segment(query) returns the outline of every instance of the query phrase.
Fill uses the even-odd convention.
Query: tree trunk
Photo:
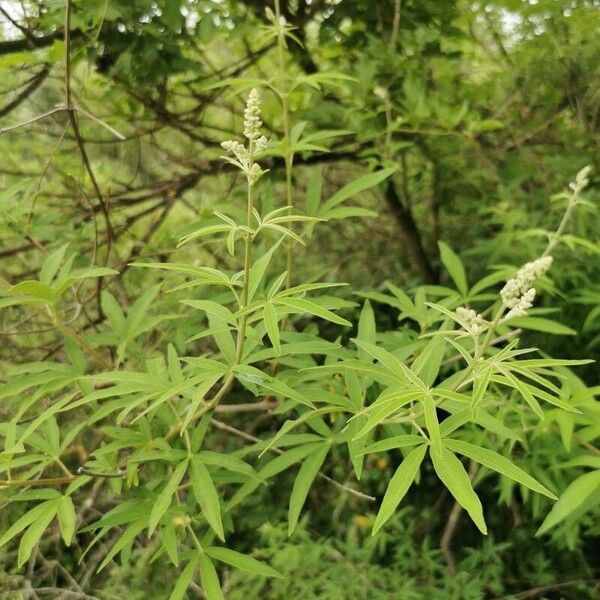
[[[387,204],[395,218],[399,226],[402,237],[411,259],[412,264],[424,282],[430,284],[437,283],[438,279],[437,275],[431,264],[429,259],[424,250],[420,233],[418,229],[413,216],[411,210],[404,206],[398,194],[393,181],[389,181],[386,187],[385,198]]]

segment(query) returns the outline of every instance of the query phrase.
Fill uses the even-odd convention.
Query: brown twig
[[[531,598],[539,598],[547,592],[561,589],[575,585],[582,584],[588,584],[592,583],[596,586],[600,585],[600,580],[594,579],[589,580],[575,580],[563,582],[536,587],[525,591],[496,598],[493,600],[525,600]]]
[[[0,109],[0,117],[5,116],[17,107],[36,91],[50,73],[50,65],[45,63],[41,70],[32,78],[31,78],[26,86],[15,98]]]
[[[65,105],[85,170],[86,170],[100,204],[105,221],[107,230],[107,261],[110,254],[113,238],[114,237],[108,207],[92,168],[83,139],[80,132],[76,110],[72,103],[71,80],[71,68],[70,45],[71,37],[70,33],[71,15],[72,9],[71,0],[66,0],[65,5],[64,50],[65,80]]]
[[[401,0],[395,0],[395,5],[393,21],[392,26],[392,31],[390,41],[390,48],[395,49],[397,42],[399,30],[400,21],[401,13]]]

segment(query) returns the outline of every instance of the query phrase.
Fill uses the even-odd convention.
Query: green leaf
[[[198,455],[205,465],[212,465],[221,467],[231,471],[241,473],[249,476],[255,478],[257,474],[253,467],[236,456],[231,454],[225,454],[206,450],[200,452]]]
[[[373,344],[357,339],[351,339],[355,344],[367,352],[371,357],[375,359],[385,367],[399,379],[404,382],[408,381],[420,390],[426,391],[427,387],[423,383],[416,374],[412,373],[405,364],[395,356],[386,350]]]
[[[28,528],[22,537],[19,546],[17,564],[18,568],[22,567],[29,558],[33,549],[50,523],[55,517],[57,509],[57,503],[52,500],[46,511],[42,512],[38,517]]]
[[[442,444],[439,424],[436,411],[436,406],[432,396],[430,393],[425,393],[421,400],[423,406],[425,422],[429,434],[432,450],[441,455],[442,448]]]
[[[468,286],[464,267],[461,260],[451,248],[443,242],[439,240],[438,244],[440,251],[441,260],[454,282],[458,290],[462,296],[466,296],[468,291]]]
[[[149,535],[153,534],[160,520],[171,505],[172,497],[186,472],[188,465],[188,460],[185,460],[178,464],[161,493],[160,493],[153,506],[150,515],[148,525]]]
[[[513,327],[526,329],[559,335],[577,335],[576,331],[560,323],[545,318],[528,316],[510,318],[507,322]]]
[[[70,496],[61,496],[57,505],[57,516],[61,531],[62,537],[66,546],[70,546],[74,534],[76,515],[74,506]]]
[[[126,326],[126,321],[124,313],[119,304],[112,294],[106,290],[103,290],[101,297],[101,303],[102,309],[108,319],[109,323],[116,333],[122,336],[124,335]]]
[[[353,439],[357,433],[361,430],[366,420],[364,416],[349,423],[347,431],[348,437],[348,451],[357,480],[360,480],[364,464],[365,453],[364,452],[364,447],[368,440],[368,436],[363,436],[358,439]]]
[[[301,510],[305,502],[311,486],[325,459],[330,449],[330,445],[327,443],[320,445],[309,454],[302,464],[300,468],[294,483],[290,499],[288,514],[288,535],[292,534],[297,524]]]
[[[54,498],[39,504],[19,518],[15,523],[13,523],[0,539],[0,548],[12,539],[32,523],[45,514],[51,513],[55,514],[56,510],[57,500],[58,499]]]
[[[375,535],[393,514],[415,479],[428,447],[425,444],[413,449],[404,459],[398,468],[389,483],[380,508],[374,523],[371,535]]]
[[[256,384],[278,395],[289,398],[299,403],[314,409],[313,403],[298,391],[277,378],[272,378],[268,375],[257,369],[248,365],[239,365],[233,369],[238,379]]]
[[[492,379],[510,386],[517,390],[523,397],[527,403],[538,417],[538,418],[543,419],[544,415],[542,408],[532,393],[532,387],[516,378],[508,370],[503,370],[504,377],[498,376],[492,377]]]
[[[565,519],[572,513],[585,503],[593,494],[597,494],[600,490],[600,470],[587,473],[574,480],[566,489],[555,504],[550,512],[536,533],[536,536],[540,536]]]
[[[195,497],[202,510],[204,516],[211,527],[222,541],[224,539],[224,532],[221,517],[219,498],[213,482],[209,472],[203,461],[201,456],[195,456],[191,461],[191,466],[190,475]]]
[[[81,280],[92,278],[99,278],[112,275],[118,275],[119,272],[113,269],[105,267],[89,267],[91,268],[78,269],[58,278],[55,282],[53,288],[56,297],[58,297],[71,286]]]
[[[199,555],[194,555],[183,570],[178,578],[175,586],[168,600],[183,600],[184,595],[192,580],[200,559]]]
[[[48,256],[41,267],[39,278],[40,282],[49,285],[56,274],[59,268],[69,244],[68,243],[63,245]]]
[[[199,563],[202,587],[207,600],[224,600],[218,576],[213,564],[206,554],[202,554],[199,558],[198,565]]]
[[[142,532],[146,525],[146,518],[141,519],[129,525],[116,543],[111,546],[110,550],[98,568],[98,572],[105,568],[119,552],[126,552],[127,548],[130,548],[137,536]]]
[[[364,413],[368,418],[358,433],[356,433],[353,439],[358,439],[363,436],[389,416],[397,412],[405,405],[421,396],[423,392],[409,389],[404,391],[398,391],[394,388],[390,388],[382,393],[375,402],[359,414],[352,417],[354,419]]]
[[[230,231],[231,226],[227,224],[218,224],[202,227],[182,237],[179,241],[177,245],[178,248],[192,241],[202,237],[212,236],[212,235],[216,234]]]
[[[209,313],[208,316],[209,325],[211,329],[211,333],[221,353],[229,365],[235,363],[236,346],[228,325],[226,321],[214,314]]]
[[[431,387],[437,378],[445,352],[445,340],[440,334],[431,339],[425,348],[417,357],[412,365],[410,370],[416,374],[427,387]]]
[[[322,169],[320,168],[315,170],[308,183],[306,195],[306,214],[313,216],[317,215],[321,200],[322,180]]]
[[[263,318],[268,336],[275,350],[277,355],[281,355],[281,347],[277,314],[274,306],[272,302],[267,302],[264,307],[263,312]]]
[[[159,531],[162,547],[166,552],[174,566],[178,566],[179,561],[178,559],[177,540],[175,526],[171,523],[170,523]]]
[[[152,306],[158,293],[160,286],[157,285],[147,290],[130,308],[127,316],[126,327],[127,337],[131,338],[135,337],[138,330],[145,320],[148,312]]]
[[[300,313],[308,313],[340,325],[348,326],[352,326],[352,323],[347,320],[340,317],[331,311],[322,307],[315,303],[304,298],[290,297],[275,297],[274,301],[278,304],[291,308]]]
[[[252,301],[263,279],[275,251],[280,246],[281,240],[271,247],[268,251],[255,261],[250,270],[249,277],[248,302]]]
[[[505,457],[495,452],[460,440],[450,439],[446,439],[444,443],[446,447],[453,451],[463,455],[507,477],[519,483],[532,490],[555,500],[557,497],[540,483]]]
[[[231,311],[227,307],[215,302],[207,300],[196,300],[192,299],[190,300],[182,300],[181,302],[186,305],[204,311],[208,314],[213,314],[225,321],[231,319],[232,315]]]
[[[422,436],[411,434],[401,434],[403,435],[394,436],[380,440],[364,448],[363,453],[368,454],[388,451],[394,449],[422,444],[424,440]]]
[[[252,557],[227,548],[219,547],[210,547],[205,549],[206,554],[215,559],[245,571],[255,574],[267,577],[283,578],[283,575],[269,566],[257,560]]]
[[[9,293],[13,295],[21,296],[25,295],[30,296],[38,300],[46,303],[53,304],[56,299],[52,289],[46,284],[33,280],[27,280],[13,286],[9,289]]]
[[[368,299],[367,299],[362,308],[358,323],[357,339],[374,345],[376,342],[376,326],[374,313],[371,305]],[[358,352],[360,359],[368,359],[369,355],[364,349],[359,348]]]
[[[487,535],[487,529],[484,518],[481,502],[473,489],[468,475],[459,459],[448,448],[442,448],[440,455],[436,452],[430,452],[430,456],[435,470],[440,479],[456,500],[467,512],[482,533]]]
[[[322,213],[322,219],[329,221],[336,219],[344,219],[352,217],[377,217],[377,212],[361,207],[348,206],[350,207],[339,207]]]
[[[273,459],[260,469],[259,476],[264,479],[268,479],[287,469],[304,458],[311,453],[322,444],[319,442],[301,445],[286,451]]]
[[[221,374],[216,374],[212,375],[209,375],[206,380],[201,383],[193,392],[193,399],[189,404],[186,415],[182,422],[181,427],[182,432],[187,428],[197,410],[208,392],[221,378]]]
[[[348,184],[339,190],[323,204],[322,212],[327,212],[345,200],[365,190],[377,185],[386,179],[397,170],[397,167],[390,167],[362,176]]]

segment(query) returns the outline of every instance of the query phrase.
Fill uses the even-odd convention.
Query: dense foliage
[[[272,3],[230,0],[25,0],[0,6],[0,150],[0,445],[0,598],[368,598],[595,598],[599,591],[600,567],[596,552],[600,495],[598,348],[600,344],[597,143],[600,126],[600,4],[595,0],[499,0],[483,3],[454,0],[276,0]]]

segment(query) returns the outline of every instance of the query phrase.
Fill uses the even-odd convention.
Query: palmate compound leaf
[[[441,453],[430,451],[430,456],[437,475],[456,500],[467,512],[476,525],[483,534],[487,534],[487,529],[484,518],[482,506],[480,501],[473,489],[470,479],[461,462],[448,448],[443,447]]]
[[[389,483],[380,508],[374,523],[371,535],[375,535],[392,515],[412,484],[417,474],[426,452],[427,446],[422,444],[408,453],[396,471]]]

